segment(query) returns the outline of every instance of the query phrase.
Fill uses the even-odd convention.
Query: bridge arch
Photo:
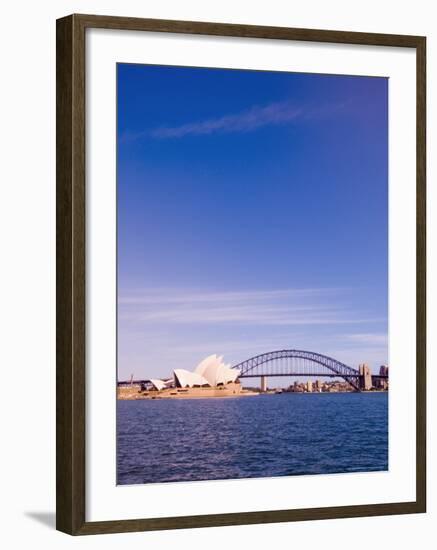
[[[290,349],[274,351],[257,355],[238,364],[233,367],[240,370],[240,378],[268,376],[309,376],[332,377],[340,377],[349,383],[356,391],[360,391],[360,378],[359,371],[331,357],[314,352],[302,350]]]

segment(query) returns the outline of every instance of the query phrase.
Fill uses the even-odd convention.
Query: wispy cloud
[[[350,334],[343,335],[345,339],[356,343],[360,343],[368,345],[368,344],[373,345],[379,345],[386,346],[388,341],[388,337],[387,333],[354,333]]]
[[[122,295],[119,300],[119,321],[147,324],[221,324],[276,325],[290,326],[295,325],[328,325],[369,323],[385,320],[367,316],[358,316],[355,312],[342,308],[336,295],[340,289],[307,289],[260,290],[256,291],[195,293],[175,290],[165,293],[160,288],[156,291],[147,290],[136,295]]]
[[[178,138],[190,135],[206,135],[214,133],[225,133],[248,132],[255,130],[268,125],[272,125],[283,124],[294,120],[302,113],[302,109],[290,102],[286,101],[273,103],[263,106],[255,106],[242,112],[185,124],[171,127],[163,127],[155,129],[151,133],[152,137],[163,138]]]
[[[311,296],[331,294],[345,289],[308,287],[310,288],[277,289],[273,290],[233,291],[219,291],[197,292],[189,289],[185,290],[170,288],[158,288],[139,290],[133,292],[125,293],[122,290],[118,300],[119,305],[139,304],[144,303],[146,304],[185,303],[201,302],[208,303],[240,302],[272,300],[296,298],[301,298]]]
[[[122,142],[128,142],[147,137],[158,139],[175,138],[181,138],[187,136],[202,136],[217,133],[235,133],[250,132],[269,125],[276,125],[288,123],[294,120],[304,113],[304,108],[296,106],[292,101],[280,101],[261,106],[257,105],[237,113],[227,114],[217,117],[194,121],[179,125],[158,127],[146,129],[138,132],[132,132],[128,131],[123,134],[121,138]]]
[[[285,100],[262,105],[255,105],[242,111],[205,119],[192,121],[183,124],[164,126],[153,128],[147,128],[141,131],[126,131],[121,137],[121,142],[128,142],[147,137],[157,139],[182,138],[188,136],[202,136],[214,134],[247,133],[268,126],[282,125],[294,122],[298,119],[311,120],[325,118],[333,115],[344,109],[351,102],[347,101],[332,104],[312,106],[308,105],[297,105],[295,101]]]

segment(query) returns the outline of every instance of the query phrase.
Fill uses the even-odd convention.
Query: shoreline
[[[140,389],[136,386],[117,387],[117,399],[122,400],[141,400],[174,399],[204,399],[219,398],[246,397],[259,395],[259,392],[243,389],[240,383],[236,382],[232,382],[223,385],[204,387],[184,387],[157,389]]]
[[[361,394],[389,394],[388,390],[363,390],[360,392],[347,391],[321,392],[288,392],[284,391],[279,393],[274,391],[260,392],[261,391],[242,390],[237,393],[226,393],[217,394],[217,388],[211,388],[216,391],[212,394],[196,395],[185,393],[171,394],[167,393],[163,394],[161,391],[143,393],[138,391],[124,392],[117,392],[117,400],[124,401],[153,400],[208,399],[223,399],[258,396],[291,394],[296,395],[306,395]]]

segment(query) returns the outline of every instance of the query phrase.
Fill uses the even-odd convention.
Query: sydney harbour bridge
[[[378,380],[388,380],[388,369],[378,375],[373,375],[367,365],[361,365],[359,369],[353,368],[331,357],[314,352],[294,349],[286,349],[260,354],[233,366],[240,371],[239,378],[261,378],[261,389],[265,391],[267,377],[318,377],[341,378],[350,384],[355,391],[360,391],[375,386]]]

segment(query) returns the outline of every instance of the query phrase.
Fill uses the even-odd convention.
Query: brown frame
[[[56,412],[57,530],[74,535],[265,523],[415,513],[426,512],[426,232],[426,37],[257,26],[86,15],[71,15],[57,21],[57,93],[56,97],[57,119],[57,198],[56,202],[57,218],[57,377],[56,381],[57,399]],[[85,430],[86,422],[85,399],[85,192],[85,32],[86,28],[98,28],[305,41],[412,48],[416,50],[417,72],[417,178],[416,182],[417,204],[417,341],[416,480],[416,500],[411,502],[206,515],[91,522],[85,521]]]

